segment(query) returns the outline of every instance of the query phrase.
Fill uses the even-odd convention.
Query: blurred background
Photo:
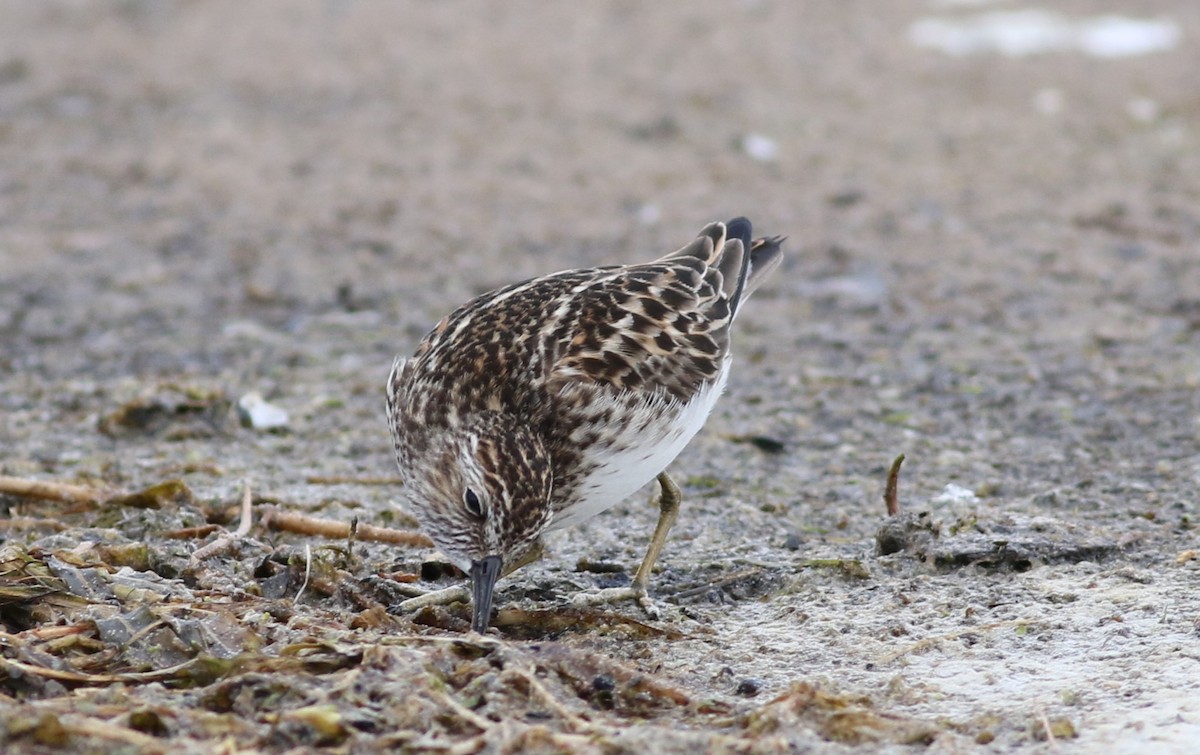
[[[483,288],[560,268],[644,259],[681,244],[709,219],[746,213],[762,232],[788,234],[796,251],[773,291],[792,300],[790,320],[812,315],[802,296],[820,276],[850,275],[824,294],[987,317],[1026,307],[1072,317],[1071,305],[1046,299],[1079,296],[1088,309],[1110,306],[1072,287],[1101,276],[1108,292],[1167,304],[1198,282],[1183,249],[1196,240],[1200,161],[1195,44],[1200,8],[1189,2],[1055,2],[1032,6],[996,0],[871,3],[723,0],[674,5],[625,2],[545,3],[324,1],[250,4],[131,0],[122,3],[4,2],[0,27],[0,314],[9,368],[153,372],[221,369],[222,328],[243,317],[280,325],[299,312],[335,305],[386,312],[401,348],[452,305]],[[71,346],[42,360],[30,344]]]

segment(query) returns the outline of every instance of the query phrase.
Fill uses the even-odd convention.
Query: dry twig
[[[516,668],[510,668],[504,672],[503,676],[515,677],[525,682],[531,692],[535,693],[550,710],[561,719],[566,726],[573,732],[590,732],[595,730],[591,722],[565,707],[554,695],[536,676],[532,669]]]
[[[382,646],[435,645],[444,644],[490,652],[505,647],[504,641],[478,634],[453,636],[445,635],[403,635],[393,634],[380,637],[375,644]]]
[[[162,533],[162,536],[167,539],[190,539],[204,537],[220,529],[220,525],[214,524],[207,524],[196,526],[183,528]]]
[[[59,723],[63,725],[66,733],[71,736],[104,739],[135,747],[140,753],[164,753],[168,751],[168,744],[153,736],[127,727],[84,715],[67,715],[59,717]]]
[[[350,525],[344,522],[318,518],[296,513],[283,511],[277,508],[270,508],[263,518],[263,525],[271,529],[306,535],[312,535],[335,539],[345,539],[349,537]],[[355,538],[360,541],[370,541],[418,547],[432,547],[432,541],[422,533],[406,530],[400,530],[363,524],[358,524]]]
[[[0,494],[80,504],[95,504],[100,503],[112,497],[114,493],[95,488],[40,480],[34,480],[0,475]]]
[[[196,550],[192,555],[192,560],[196,562],[219,555],[225,554],[240,540],[247,536],[252,524],[252,501],[251,488],[248,482],[244,486],[244,492],[241,507],[241,518],[238,528],[233,532],[224,534],[212,542]]]
[[[304,580],[296,595],[294,602],[298,602],[304,593],[308,586],[311,578],[312,570],[312,560],[311,545],[306,543],[305,546],[305,571]]]
[[[440,689],[429,689],[428,694],[444,706],[451,709],[456,715],[481,731],[486,732],[492,729],[495,723],[467,708],[450,694]]]
[[[29,517],[19,516],[0,520],[0,529],[9,530],[42,529],[49,529],[58,532],[69,529],[69,525],[63,523],[55,519],[36,517]]]
[[[449,755],[473,755],[484,751],[519,752],[531,750],[531,743],[538,746],[537,751],[576,752],[603,751],[593,736],[562,733],[552,731],[540,724],[531,725],[520,721],[504,720],[493,725],[492,729],[469,739],[461,741],[446,750]],[[606,733],[611,737],[615,734],[614,730]]]
[[[168,681],[177,677],[181,671],[196,663],[194,659],[166,668],[143,672],[135,672],[112,674],[88,674],[44,667],[16,660],[0,657],[0,669],[10,667],[24,673],[64,682],[92,685],[127,684],[141,684]]]
[[[1039,720],[1043,727],[1046,740],[1052,750],[1058,751],[1057,739],[1054,734],[1053,729],[1044,709],[1039,708],[1038,713]]]
[[[403,601],[399,604],[399,611],[414,612],[427,606],[440,605],[445,605],[457,602],[470,602],[471,592],[465,585],[456,585],[443,589],[431,591]]]
[[[900,508],[898,498],[898,485],[900,469],[901,465],[905,459],[905,455],[901,454],[896,457],[891,466],[887,479],[884,497],[888,516],[897,516],[900,512]]]
[[[94,625],[90,621],[70,625],[52,626],[43,626],[32,628],[16,634],[0,631],[0,643],[12,646],[20,645],[31,639],[41,641],[52,640],[68,636],[88,633],[94,631]]]
[[[338,485],[343,484],[383,486],[394,485],[398,486],[403,484],[403,479],[398,477],[364,477],[342,476],[309,476],[306,480],[307,484],[320,485]]]

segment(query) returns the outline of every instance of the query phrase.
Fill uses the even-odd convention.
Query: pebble
[[[778,145],[772,138],[756,133],[748,133],[741,139],[741,148],[750,157],[760,162],[772,162],[778,157],[779,151]]]
[[[266,401],[259,393],[252,392],[244,395],[237,401],[237,409],[239,417],[243,425],[258,430],[272,430],[286,428],[289,422],[289,415],[285,410]]]
[[[740,680],[736,689],[736,694],[743,696],[750,697],[757,696],[761,690],[762,684],[761,680],[754,678],[745,678]]]
[[[960,504],[977,502],[978,498],[973,491],[957,484],[953,483],[948,483],[941,493],[932,499],[932,503]]]

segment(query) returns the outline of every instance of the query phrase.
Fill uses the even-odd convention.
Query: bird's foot
[[[656,620],[661,619],[661,611],[657,605],[648,595],[644,585],[635,584],[625,587],[606,588],[595,591],[576,593],[571,599],[571,604],[577,607],[595,606],[615,603],[625,601],[632,601],[639,605],[649,618]]]

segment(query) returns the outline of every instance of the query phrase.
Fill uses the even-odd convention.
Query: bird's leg
[[[657,478],[661,490],[659,500],[660,516],[646,554],[634,577],[631,587],[644,596],[647,590],[650,574],[665,544],[668,535],[677,518],[681,502],[681,492],[669,475],[664,470]]]
[[[403,612],[412,612],[428,606],[439,605],[447,605],[459,602],[471,602],[471,593],[468,585],[454,585],[440,590],[432,590],[400,602],[397,608]],[[511,564],[504,564],[501,576],[506,576],[520,568],[540,559],[544,554],[544,545],[539,541],[526,553]]]
[[[669,532],[677,518],[681,501],[681,492],[669,475],[664,471],[656,477],[661,491],[659,500],[660,514],[656,527],[646,554],[629,587],[610,588],[590,593],[582,593],[575,595],[572,601],[578,605],[593,605],[631,599],[638,603],[649,616],[659,618],[659,610],[648,596],[647,591],[650,574],[665,544]]]

